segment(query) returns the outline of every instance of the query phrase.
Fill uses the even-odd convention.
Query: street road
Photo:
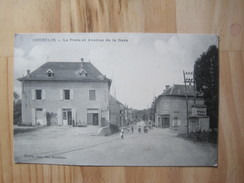
[[[217,150],[216,145],[205,143],[193,142],[177,137],[178,133],[168,129],[154,128],[147,133],[143,133],[144,122],[141,122],[134,126],[134,134],[129,131],[125,130],[124,139],[121,139],[119,133],[106,137],[100,136],[96,136],[95,133],[87,133],[86,128],[76,128],[48,127],[28,133],[15,135],[15,158],[16,162],[29,163],[33,162],[36,163],[84,165],[108,165],[117,166],[121,165],[128,166],[209,166],[215,165],[217,161]],[[138,133],[138,126],[141,126],[142,132]]]

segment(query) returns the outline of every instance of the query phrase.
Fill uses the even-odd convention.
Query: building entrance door
[[[90,125],[99,125],[99,114],[98,109],[87,109],[87,124]]]
[[[68,123],[68,125],[72,125],[72,112],[71,111],[67,111]]]
[[[93,125],[98,125],[98,113],[88,113],[87,116],[87,120],[88,124]]]
[[[72,114],[71,109],[63,109],[63,118],[62,122],[64,122],[61,124],[66,125],[71,125],[72,123]]]
[[[39,125],[46,125],[44,124],[45,122],[45,118],[44,120],[45,116],[42,108],[37,108],[36,111],[36,124]]]
[[[94,113],[93,116],[93,125],[98,125],[98,113]]]
[[[162,128],[169,128],[169,118],[167,117],[163,117],[162,120]]]

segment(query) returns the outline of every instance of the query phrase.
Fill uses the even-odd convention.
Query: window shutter
[[[42,89],[42,100],[45,100],[45,89]]]
[[[35,108],[32,108],[32,125],[35,125],[36,121],[35,116]]]
[[[63,100],[63,91],[64,90],[60,89],[60,100]]]
[[[32,100],[35,100],[35,91],[36,90],[32,89],[32,93],[31,94]]]
[[[74,96],[73,89],[70,89],[70,99],[73,100],[74,98]]]
[[[61,109],[57,109],[57,115],[58,125],[62,125],[62,110]]]
[[[44,122],[43,126],[44,125],[47,125],[47,120],[46,115],[47,117],[46,113],[46,109],[43,109]]]

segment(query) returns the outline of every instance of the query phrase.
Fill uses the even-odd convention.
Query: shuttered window
[[[42,90],[38,89],[37,91],[36,89],[36,100],[42,100]]]
[[[73,100],[74,98],[74,93],[73,89],[60,89],[60,100]]]
[[[70,100],[70,90],[64,90],[64,99],[66,100]]]

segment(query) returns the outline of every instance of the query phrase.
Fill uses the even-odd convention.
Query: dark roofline
[[[33,81],[44,82],[48,81],[63,82],[67,82],[65,81],[70,82],[109,82],[110,86],[112,81],[112,80],[107,78],[106,80],[95,80],[91,79],[81,80],[74,80],[70,79],[69,81],[69,79],[61,80],[49,79],[45,80],[31,79],[26,79],[18,78],[17,80],[21,82],[24,81]]]
[[[121,103],[120,101],[110,94],[108,95],[114,100],[121,105],[123,105],[125,108],[125,104]]]
[[[54,63],[67,64],[72,64],[81,63],[79,62],[60,62],[51,61],[47,62],[46,62],[34,70],[30,73],[30,76],[27,76],[27,75],[16,79],[21,82],[24,81],[36,81],[40,82],[45,81],[61,81],[78,82],[108,82],[110,88],[112,82],[113,81],[105,76],[107,75],[103,75],[91,62],[82,62],[84,63],[88,63],[92,65],[92,66],[96,71],[98,73],[102,76],[103,76],[103,79],[99,80],[101,79],[87,78],[83,78],[82,80],[78,79],[69,79],[71,78],[66,79],[54,78],[56,77],[48,78],[40,78],[42,79],[34,78],[32,77],[32,73],[35,72],[46,64]],[[54,72],[53,69],[52,72]],[[85,71],[86,73],[88,72],[86,71]],[[51,68],[47,69],[48,70]]]
[[[186,96],[184,95],[161,95],[163,94],[160,95],[157,97],[158,99],[164,97],[181,97],[185,98]],[[203,96],[201,96],[197,95],[196,98],[203,98]],[[188,98],[189,97],[194,97],[194,95],[187,95]],[[157,99],[156,98],[156,100],[157,100]]]
[[[159,103],[157,102],[163,97],[178,97],[185,98],[186,96],[186,95],[179,95],[181,94],[176,95],[172,94],[172,91],[175,86],[185,86],[182,84],[173,84],[173,85],[168,88],[169,89],[164,90],[164,92],[157,97],[156,98],[155,103]],[[187,93],[187,97],[193,98],[194,96],[195,95],[190,95],[188,94]],[[203,98],[203,96],[196,95],[196,98]],[[164,94],[169,90],[171,90],[169,94]]]

